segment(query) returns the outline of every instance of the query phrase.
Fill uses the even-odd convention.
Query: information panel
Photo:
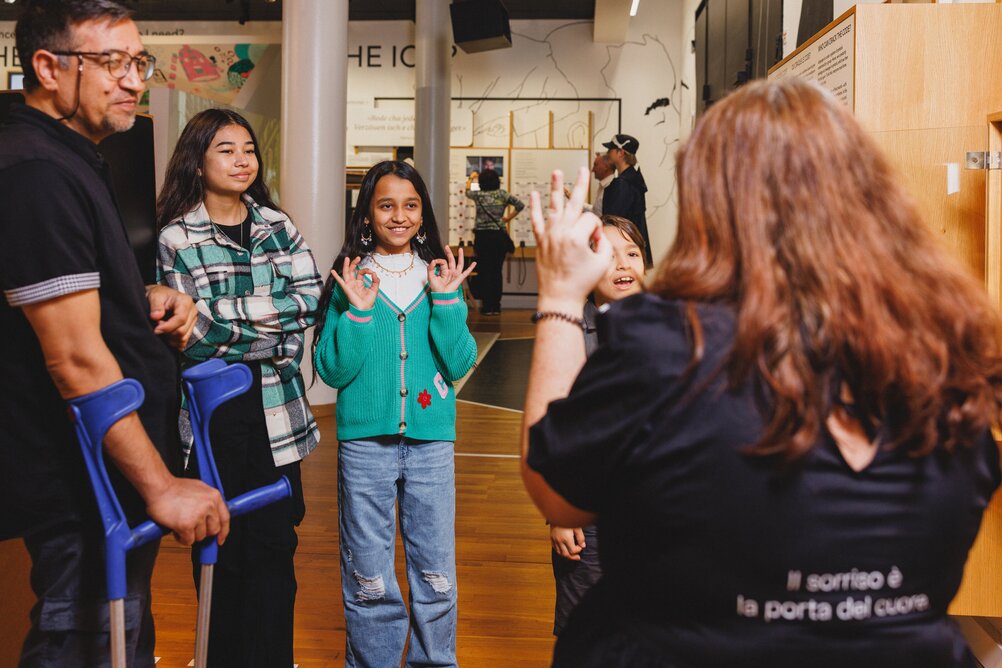
[[[795,77],[808,81],[813,81],[830,91],[850,110],[854,110],[855,36],[855,13],[850,11],[806,43],[774,68],[769,74],[769,79],[778,80],[788,77]]]
[[[534,190],[540,193],[545,208],[549,196],[551,175],[554,170],[561,169],[568,185],[572,185],[580,166],[590,167],[588,149],[511,149],[511,174],[509,191],[517,198],[526,204],[526,208],[512,222],[511,231],[512,237],[516,244],[523,242],[530,247],[535,245],[528,208],[530,193]]]

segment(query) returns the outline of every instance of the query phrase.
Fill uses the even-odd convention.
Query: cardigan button
[[[405,360],[408,358],[408,354],[405,350],[404,352],[401,352],[399,356],[401,360]]]
[[[400,422],[399,425],[399,429],[400,433],[403,433],[406,429],[406,422]]]
[[[406,319],[406,315],[404,313],[400,313],[399,315],[398,313],[398,319],[401,323],[402,322]]]
[[[407,388],[402,388],[400,391],[400,395],[405,398],[408,394],[408,392]]]

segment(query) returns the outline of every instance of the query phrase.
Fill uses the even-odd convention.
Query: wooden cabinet
[[[989,136],[999,152],[1002,115],[988,116],[1002,110],[1002,4],[881,4],[859,5],[851,9],[770,70],[770,78],[788,76],[796,66],[805,77],[833,89],[835,84],[818,78],[829,70],[805,63],[851,22],[854,31],[840,35],[849,49],[853,70],[848,73],[851,90],[837,92],[864,127],[871,132],[896,168],[930,229],[987,287],[998,303],[1002,273],[1002,242],[999,171],[964,169],[966,152],[989,150]],[[982,530],[972,550],[961,588],[950,609],[953,614],[1002,618],[1002,502],[1002,495],[996,495],[984,518]],[[959,190],[949,193],[947,176],[951,163],[955,174],[959,168]],[[994,195],[989,193],[989,180],[994,184]]]

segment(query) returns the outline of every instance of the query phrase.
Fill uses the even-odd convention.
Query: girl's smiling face
[[[232,124],[218,130],[212,140],[204,156],[202,168],[203,180],[207,191],[221,195],[241,195],[253,184],[258,172],[258,163],[255,145],[248,131],[240,125]]]
[[[640,248],[621,231],[613,225],[605,225],[602,231],[612,246],[614,260],[605,277],[595,287],[595,297],[598,305],[618,300],[630,295],[643,291],[644,255]]]
[[[384,255],[405,253],[411,251],[411,240],[420,230],[422,223],[422,201],[412,182],[392,174],[387,174],[379,179],[374,189],[369,219],[375,240],[375,252]]]

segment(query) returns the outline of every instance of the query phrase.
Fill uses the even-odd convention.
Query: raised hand
[[[563,304],[581,306],[594,287],[605,275],[613,259],[611,246],[601,231],[601,221],[591,212],[582,212],[589,178],[587,168],[581,167],[569,200],[565,201],[565,190],[562,173],[558,170],[552,174],[549,206],[544,217],[539,193],[534,191],[530,197],[531,218],[534,235],[537,241],[536,262],[539,285],[539,310],[559,307]]]
[[[344,261],[342,276],[338,274],[336,270],[331,269],[331,275],[341,288],[352,306],[360,310],[368,310],[373,307],[377,298],[380,280],[374,271],[365,268],[359,269],[358,266],[361,261],[361,257],[356,257],[353,261],[346,257]],[[371,282],[367,285],[364,279],[366,275],[371,276]]]
[[[461,284],[469,275],[476,266],[476,262],[472,262],[469,267],[464,270],[464,256],[462,247],[458,252],[458,263],[453,255],[450,246],[445,247],[446,259],[435,259],[428,266],[428,283],[432,292],[448,293],[458,290]]]

